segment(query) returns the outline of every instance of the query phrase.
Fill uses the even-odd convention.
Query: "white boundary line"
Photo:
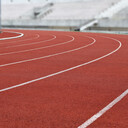
[[[86,128],[94,122],[99,118],[106,112],[110,109],[116,104],[124,98],[128,93],[128,89],[125,91],[119,96],[109,104],[101,110],[96,114],[93,116],[80,126],[77,128]]]
[[[5,42],[1,43],[0,42],[0,46],[2,44],[6,44],[13,43],[17,42],[15,43],[25,41],[30,40],[37,39],[41,36],[38,34],[34,34],[37,36],[33,38],[34,39],[30,38],[21,40],[8,42],[6,43]],[[6,47],[5,46],[5,48],[6,48]]]
[[[12,39],[19,38],[25,35],[23,33],[15,32],[7,31],[3,31],[6,32],[10,33],[8,32],[12,33],[21,34],[19,36],[11,37],[4,38],[0,38],[0,40],[5,40]]]
[[[68,53],[80,50],[81,49],[85,48],[95,43],[96,40],[94,38],[88,37],[94,40],[93,41],[92,43],[78,48],[66,51],[62,52],[49,55],[36,58],[25,60],[20,61],[16,62],[9,63],[1,65],[0,66],[1,67],[3,67],[17,64],[28,62],[42,59],[51,57],[64,54],[67,53]]]
[[[122,45],[120,41],[116,39],[108,37],[104,37],[104,38],[108,38],[114,40],[119,43],[119,47],[113,51],[107,54],[96,59],[92,60],[88,62],[86,62],[82,64],[69,68],[55,73],[45,76],[35,79],[29,81],[16,85],[6,88],[0,90],[0,92],[2,92],[16,88],[22,86],[33,83],[34,82],[36,82],[47,78],[61,74],[72,70],[75,69],[77,69],[78,68],[89,64],[95,62],[104,58],[111,55],[112,54],[116,52],[120,49]],[[93,43],[96,41],[95,39]]]
[[[71,40],[61,43],[47,46],[37,48],[25,50],[14,52],[5,53],[1,53],[0,56],[4,55],[8,55],[18,53],[28,52],[37,50],[42,49],[53,47],[61,45],[66,44],[70,42],[74,41],[75,38],[72,36],[68,36],[72,38]],[[43,42],[44,42],[44,41],[43,40]]]
[[[41,41],[32,43],[26,44],[17,45],[5,47],[6,48],[21,47],[22,46],[33,45],[37,44],[48,41],[51,41],[57,38],[55,37],[57,36],[53,35],[52,34],[53,38]]]

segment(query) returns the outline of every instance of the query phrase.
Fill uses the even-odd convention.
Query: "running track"
[[[105,34],[70,32],[43,31],[21,30],[3,30],[4,31],[0,36],[0,128],[87,128],[127,128],[128,126],[128,69],[128,35]]]

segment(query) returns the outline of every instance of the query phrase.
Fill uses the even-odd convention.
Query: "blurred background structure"
[[[5,28],[26,28],[39,29],[56,30],[77,31],[89,31],[87,30],[94,31],[128,31],[128,0],[2,0],[2,27]]]

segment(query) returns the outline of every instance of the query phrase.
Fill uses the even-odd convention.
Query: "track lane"
[[[126,55],[128,54],[127,45],[128,47],[127,43],[128,35],[109,34],[108,34],[105,35],[107,35],[111,37],[113,37],[117,39],[122,40],[120,41],[124,43],[123,44],[119,54],[116,55],[111,62],[115,62],[115,64],[112,69],[112,65],[109,73],[111,72],[111,76],[110,76],[112,80],[111,79],[112,84],[111,84],[113,88],[113,84],[115,83],[115,85],[116,89],[115,94],[117,90],[121,90],[122,92],[115,97],[123,95],[124,92],[125,94],[122,98],[124,99],[119,100],[118,98],[117,102],[115,98],[115,100],[116,104],[109,110],[105,109],[108,111],[105,113],[101,116],[95,121],[92,120],[93,116],[88,120],[85,122],[85,126],[84,123],[82,127],[82,124],[80,128],[86,128],[86,123],[88,123],[88,121],[92,121],[91,125],[87,126],[89,128],[100,128],[105,127],[107,128],[112,127],[123,128],[127,127],[127,120],[128,114],[126,109],[127,107],[127,103],[126,99],[128,98],[128,85],[127,87],[128,79],[127,81],[128,72],[126,64],[128,62],[128,58],[127,60]],[[104,35],[105,34],[100,34],[100,35]],[[101,113],[103,110],[102,108]],[[117,106],[121,105],[120,106],[120,107]],[[113,90],[112,87],[111,89]],[[122,109],[123,107],[123,111]],[[114,104],[114,101],[113,102]],[[119,109],[116,109],[117,108]],[[121,117],[123,118],[120,118]]]
[[[25,69],[25,68],[18,67],[18,69]],[[24,66],[24,64],[23,64],[24,67],[27,67],[27,66]],[[43,64],[43,65],[47,65],[47,64]],[[33,72],[33,68],[32,68],[32,72]],[[28,64],[33,63],[31,62]],[[86,45],[85,45],[85,48],[86,48]],[[74,52],[71,50],[71,52]],[[67,53],[70,53],[70,52],[67,52]],[[58,55],[61,55],[61,54],[58,54]],[[39,69],[40,70],[41,67]],[[14,71],[15,69],[13,69]],[[37,70],[36,68],[35,70]],[[9,72],[8,74],[10,74]],[[78,50],[79,50],[79,47]],[[63,52],[66,53],[66,52]],[[68,59],[66,58],[66,59]],[[40,59],[39,60],[40,61]],[[45,61],[44,62],[45,63]],[[18,64],[16,63],[16,64]],[[27,65],[29,65],[27,64]],[[5,70],[4,71],[5,72]],[[106,46],[105,47],[106,47]],[[84,47],[83,47],[84,48]],[[76,50],[75,50],[76,51]],[[51,56],[52,57],[52,56]],[[47,58],[47,57],[46,57]],[[42,58],[43,59],[43,58]],[[38,60],[38,59],[37,59]],[[53,60],[52,61],[53,61]],[[28,62],[29,62],[29,61]],[[50,62],[51,62],[51,61]],[[47,63],[47,62],[46,63]],[[7,64],[8,65],[8,64]],[[38,64],[37,64],[38,65]],[[6,65],[5,65],[6,66]],[[51,66],[52,66],[52,65]],[[15,68],[15,67],[14,67]],[[27,69],[26,70],[27,70]],[[36,71],[35,71],[36,72]],[[18,73],[19,73],[19,72]],[[40,73],[39,74],[40,74]],[[12,79],[12,78],[11,79]]]
[[[40,38],[40,40],[35,42],[35,41],[30,42],[32,41],[29,42],[31,43],[27,43],[18,45],[11,46],[1,49],[1,53],[11,52],[15,51],[24,50],[31,48],[34,48],[36,46],[37,47],[41,45],[42,45],[42,43],[54,40],[56,37],[57,36],[51,35],[46,35],[42,37],[42,41]]]
[[[56,44],[46,46],[42,47],[39,47],[31,49],[24,50],[18,51],[14,52],[16,51],[11,52],[3,53],[0,54],[0,56],[5,55],[14,54],[19,53],[23,53],[37,50],[48,48],[57,46],[61,45],[66,44],[73,41],[75,38],[71,36],[67,36],[72,38],[71,39],[71,40],[64,42]],[[55,35],[55,37],[56,37],[56,36]],[[47,40],[46,41],[47,43]],[[43,42],[44,42],[44,41],[43,40]]]
[[[2,119],[3,121],[1,125],[6,128],[10,127],[30,127],[32,128],[44,126],[47,128],[52,126],[54,128],[58,127],[65,128],[72,128],[77,127],[83,122],[100,109],[101,109],[106,105],[119,94],[125,89],[127,88],[126,81],[124,81],[124,74],[121,68],[116,68],[115,65],[120,67],[122,65],[119,65],[121,52],[126,53],[123,45],[123,50],[119,50],[118,54],[114,54],[106,59],[97,62],[84,67],[67,72],[56,77],[52,77],[44,80],[33,83],[33,86],[27,86],[22,88],[18,88],[2,94],[1,102],[3,102],[1,111],[2,115]],[[64,61],[68,62],[67,65],[70,64],[71,58],[76,60],[80,62],[87,57],[84,53],[85,53],[84,49],[83,52],[76,53],[67,57],[61,56],[61,58],[53,58],[51,62],[56,62],[56,60],[60,60],[60,62],[64,62]],[[112,46],[110,40],[108,44],[103,44],[106,46],[97,47],[97,49],[94,48],[90,53],[93,51],[93,54],[89,56],[94,57],[94,52],[97,55],[99,51],[101,52],[99,55],[103,52],[108,52],[111,48],[111,50],[116,47],[115,42]],[[127,62],[122,57],[123,63]],[[117,71],[122,73],[117,75]],[[121,79],[117,79],[121,74]],[[103,39],[98,46],[105,40]],[[7,123],[3,122],[8,119]],[[120,86],[121,83],[125,86]],[[57,64],[53,66],[58,66]],[[90,48],[87,50],[88,52]],[[66,65],[66,63],[63,64]],[[46,70],[41,70],[44,71]],[[126,75],[127,77],[127,72]],[[104,87],[103,85],[104,82]]]
[[[6,43],[4,44],[8,43],[12,43],[15,42],[16,44],[17,40],[19,42],[23,40],[23,42],[26,38],[30,37],[28,38],[32,38],[34,35],[38,34],[38,33],[34,31],[30,31],[28,30],[27,32],[23,30],[18,30],[22,33],[24,33],[24,36],[21,38],[18,39],[14,38],[16,39],[6,40],[0,41],[1,44]],[[17,32],[17,30],[13,30],[4,29],[1,31],[5,32],[8,31],[9,32],[13,32],[11,31],[16,32]]]
[[[0,36],[0,41],[12,39],[16,37],[22,35],[20,33],[16,32],[11,32],[5,31],[7,32],[2,32]]]
[[[128,127],[127,121],[128,119],[127,115],[128,115],[127,107],[128,105],[128,93],[127,94],[119,103],[118,103],[114,106],[101,117],[95,122],[94,122],[87,128],[104,128],[102,127],[108,128],[112,127],[112,128],[116,127],[117,128],[124,128]],[[128,92],[128,89],[127,91]]]
[[[37,39],[41,36],[37,34],[33,35],[32,35],[29,37],[30,36],[25,34],[24,37],[24,39],[20,39],[19,41],[19,39],[17,40],[11,41],[13,40],[6,42],[8,41],[4,41],[0,42],[0,45],[1,49],[4,48],[12,47],[12,46],[20,44],[23,44],[27,42],[27,44],[30,40],[33,41],[31,40],[36,40],[37,42]]]
[[[96,64],[88,65],[85,69],[84,67],[62,74],[57,77],[52,77],[39,82],[33,83],[33,85],[15,89],[8,92],[3,93],[1,100],[3,104],[2,106],[3,108],[1,113],[4,115],[2,120],[8,120],[8,123],[3,123],[6,128],[9,126],[19,127],[19,125],[23,127],[28,127],[28,125],[33,128],[37,126],[37,127],[44,126],[47,128],[51,126],[54,128],[58,127],[67,128],[69,127],[74,128],[78,127],[81,123],[87,119],[92,115],[102,108],[119,94],[123,91],[122,87],[117,89],[113,83],[110,84],[111,79],[108,80],[104,79],[104,75],[100,73],[111,69],[106,66],[101,68],[100,62],[94,63]],[[107,78],[112,74],[107,72],[105,75]],[[101,70],[93,68],[98,65],[101,69]],[[103,86],[103,82],[107,83]],[[20,116],[21,119],[17,120]],[[96,73],[94,76],[94,71]],[[54,122],[54,127],[53,125]]]
[[[37,40],[34,42],[29,42],[22,44],[11,46],[6,47],[7,49],[11,48],[15,48],[19,47],[28,46],[39,44],[46,41],[50,41],[56,39],[56,36],[54,35],[44,35],[41,37],[47,38],[45,37],[52,36],[54,38],[50,38],[45,40],[42,38],[44,40],[41,40],[37,41]]]
[[[65,59],[65,63],[64,60],[63,61],[63,63],[57,62],[56,61],[56,55],[58,59],[59,57],[60,59],[61,54],[57,54],[53,56],[50,56],[45,59],[45,58],[35,60],[33,64],[33,60],[29,61],[26,61],[26,63],[22,62],[24,63],[14,64],[12,64],[12,65],[8,67],[8,65],[4,65],[4,67],[1,67],[1,74],[5,74],[7,71],[9,76],[8,81],[2,82],[4,81],[0,81],[3,83],[2,86],[7,85],[11,86],[9,84],[11,80],[11,83],[15,83],[16,82],[20,83],[24,81],[30,80],[34,78],[37,78],[42,75],[47,75],[53,72],[56,72],[60,70],[65,68],[64,65],[69,67],[73,65],[72,62],[70,62],[71,59],[74,53],[74,55],[75,56],[77,55],[73,52],[76,52],[77,50],[74,51],[71,51],[66,53],[66,52],[61,55],[63,55],[66,57],[62,58]],[[84,49],[89,46],[87,42],[86,46],[84,42],[83,52],[85,51]],[[94,40],[93,39],[89,39],[90,42],[89,43],[93,44]],[[5,80],[4,77],[6,76],[2,75],[1,78],[1,79]],[[67,56],[68,56],[71,57],[71,58],[67,59]],[[26,74],[25,77],[23,76],[24,72]],[[70,56],[70,52],[72,52],[73,54]],[[70,63],[68,63],[68,65],[66,60],[68,60]],[[77,54],[79,54],[79,48],[78,50]],[[58,66],[58,68],[56,68],[54,67]],[[34,75],[29,75],[32,73]],[[76,62],[79,63],[79,62],[80,61]],[[37,66],[34,65],[39,65]],[[64,55],[65,53],[66,55]],[[54,58],[55,56],[55,60]],[[47,72],[46,70],[47,68]],[[14,72],[14,76],[13,74]],[[13,79],[14,78],[16,79]]]
[[[13,70],[13,71],[16,70],[19,75],[19,73],[21,74],[24,74],[24,72],[26,72],[27,73],[26,71],[29,69],[26,69],[26,71],[25,71],[25,68],[27,67],[28,68],[28,66],[25,66],[25,65],[28,65],[28,63],[27,64],[22,64],[23,65],[23,67],[17,67],[22,65],[15,66],[14,69],[11,68],[11,72]],[[48,65],[50,65],[50,63],[52,64],[50,67],[52,67],[53,66],[53,63],[51,63],[51,60],[50,59],[47,60],[47,62],[45,61],[42,63],[41,67],[37,64],[36,65],[38,65],[38,69],[40,70],[40,69],[45,70],[45,66],[44,69],[43,69],[42,65],[47,65],[48,64]],[[30,73],[30,69],[32,69],[32,72],[36,72],[37,71],[37,68],[35,68],[35,71],[34,71],[33,66],[32,66],[32,68],[30,67],[30,63],[32,63],[32,62],[29,62],[29,68],[30,68],[29,70],[29,74],[32,74]],[[22,70],[22,72],[20,73],[20,72],[18,72],[15,68],[17,68],[17,69],[24,69],[24,71]],[[47,69],[47,73],[50,74],[51,71],[53,72],[56,72],[54,70],[56,70],[56,69],[52,70],[50,69],[50,72],[48,73],[48,69]],[[12,79],[11,76],[9,77],[10,79],[9,81],[11,80],[11,82],[14,76],[12,76]],[[9,73],[9,70],[7,69],[8,74],[11,74],[11,73]],[[34,63],[40,63],[40,59],[39,62],[38,61]],[[42,73],[42,71],[40,73],[38,72],[38,74],[41,74]],[[43,72],[44,73],[44,75],[47,75],[45,74],[46,72]],[[66,55],[66,60],[68,60]],[[69,62],[67,66],[71,66],[69,65]],[[106,49],[106,45],[105,45],[105,49]],[[52,62],[54,59],[52,58]],[[78,52],[79,52],[79,49],[78,49]],[[85,52],[84,48],[83,50]],[[48,60],[50,63],[48,63]],[[62,66],[62,69],[63,69],[63,66]],[[5,70],[2,71],[5,72]],[[34,78],[36,75],[34,75]],[[23,79],[25,79],[24,76]],[[63,59],[65,58],[64,56]],[[7,82],[5,82],[7,84]],[[47,64],[44,64],[47,63]],[[76,57],[76,55],[75,56]],[[94,56],[94,57],[96,57]],[[72,62],[71,63],[72,64]],[[65,64],[65,65],[67,65]],[[33,79],[31,78],[31,79]],[[116,40],[115,40],[116,41]],[[86,46],[86,45],[85,46]],[[86,47],[85,48],[86,48]],[[87,51],[86,52],[87,52]],[[61,55],[61,54],[60,54]],[[79,54],[78,54],[79,55]],[[69,55],[68,55],[69,56]],[[106,55],[105,55],[106,56]],[[71,56],[72,57],[72,56]],[[102,58],[102,57],[101,57]],[[97,59],[96,59],[97,60]],[[90,60],[91,61],[91,60]],[[56,64],[56,63],[55,63]],[[33,65],[33,64],[32,65]],[[35,65],[35,64],[34,64]],[[5,65],[6,66],[6,65]],[[59,66],[59,65],[58,66]],[[61,66],[61,65],[60,65]],[[4,74],[4,73],[3,73]],[[18,78],[17,78],[18,79]],[[19,81],[18,81],[19,82]]]
[[[72,37],[72,39],[69,35],[68,39],[69,37],[70,39],[67,40],[62,42],[58,41],[57,43],[54,43],[54,41],[50,42],[51,44],[50,46],[50,44],[43,47],[37,48],[36,49],[38,50],[28,51],[29,52],[15,54],[9,55],[0,56],[1,62],[0,64],[2,68],[2,65],[7,64],[12,62],[17,63],[28,62],[34,60],[38,60],[42,58],[48,58],[50,56],[54,56],[58,54],[60,54],[64,52],[69,51],[76,48],[85,46],[86,44],[88,45],[91,41],[92,40],[87,37],[78,37],[78,39],[81,39],[86,40],[80,43],[76,43],[78,42]],[[7,59],[4,58],[7,57]],[[9,59],[10,58],[12,59]]]

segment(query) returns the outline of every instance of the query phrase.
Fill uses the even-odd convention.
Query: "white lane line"
[[[6,43],[4,42],[0,43],[1,44],[6,44],[18,42],[26,41],[36,39],[37,39],[41,36],[38,34],[36,34],[36,37],[27,39],[15,41],[8,42]],[[6,47],[5,46],[5,48],[6,48]]]
[[[1,65],[0,66],[1,67],[3,67],[17,64],[28,62],[42,59],[51,57],[64,54],[67,53],[68,53],[80,50],[81,49],[85,48],[95,43],[96,40],[94,38],[88,37],[94,40],[93,41],[92,43],[78,48],[66,51],[62,52],[49,55],[36,58],[24,60],[16,62],[9,63]]]
[[[38,81],[43,79],[48,78],[52,76],[54,76],[62,73],[65,72],[72,70],[78,67],[76,66],[71,68],[70,68],[59,72],[48,75],[43,77],[32,80],[21,84],[16,85],[3,89],[0,90],[0,92],[2,92],[15,88],[28,84]],[[89,46],[95,43],[97,41],[93,38],[88,36],[87,37],[92,39],[93,41],[91,44],[84,46],[84,48]],[[74,51],[74,50],[71,50],[70,51],[71,52]],[[80,50],[80,48],[77,49],[78,50]],[[65,53],[69,52],[69,51],[68,51]],[[6,64],[5,66],[7,66]],[[64,55],[64,52],[63,53]],[[60,54],[61,54],[61,53],[60,52]],[[52,56],[52,55],[51,54],[51,56]],[[79,68],[79,65],[78,66]],[[75,49],[76,50],[75,51],[77,50]]]
[[[104,58],[111,55],[112,54],[116,52],[120,49],[122,45],[120,41],[116,39],[107,37],[104,38],[108,38],[114,40],[119,43],[119,47],[113,51],[107,54],[96,59],[92,60],[88,62],[86,62],[82,64],[69,68],[55,73],[45,76],[35,79],[29,81],[16,85],[6,88],[0,90],[0,92],[2,92],[12,89],[22,86],[35,82],[48,78],[54,76],[64,73],[70,71],[74,69],[77,69],[78,68],[89,64],[95,62]],[[94,44],[96,40],[93,38],[91,39],[95,40],[93,42]]]
[[[19,32],[15,32],[5,31],[3,32],[13,33],[20,34],[20,35],[12,37],[0,38],[0,40],[5,40],[12,39],[19,38],[23,36],[24,36],[24,34]]]
[[[49,48],[61,45],[66,44],[70,42],[74,41],[75,38],[72,36],[68,36],[72,38],[71,40],[61,43],[47,46],[37,48],[25,50],[14,52],[4,53],[0,54],[0,56],[4,55],[8,55],[13,54],[20,53],[33,51],[42,49]]]
[[[127,95],[128,95],[128,89],[125,91],[119,96],[109,104],[104,108],[96,114],[93,116],[80,126],[77,128],[86,128],[94,122],[99,118],[105,113],[109,110],[120,101]]]
[[[37,42],[25,44],[17,45],[5,47],[6,48],[11,48],[24,46],[33,45],[37,44],[48,41],[51,41],[57,38],[56,37],[55,35],[51,35],[54,37],[50,39]]]

